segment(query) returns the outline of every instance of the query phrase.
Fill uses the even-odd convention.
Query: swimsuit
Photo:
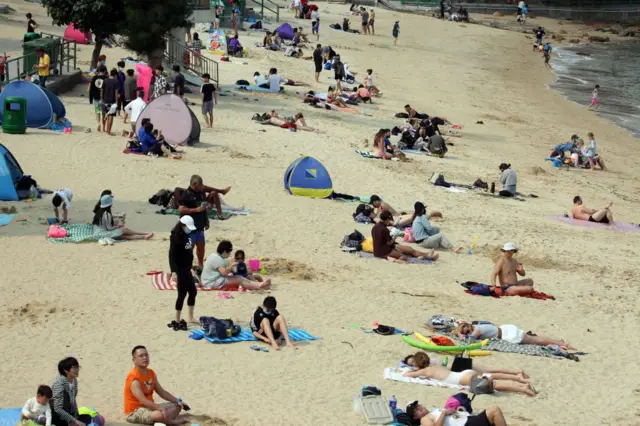
[[[451,372],[442,382],[449,385],[459,386],[461,380],[467,373],[472,372],[476,373],[475,372],[474,370],[465,370],[461,372]]]
[[[597,223],[608,224],[610,223],[609,219],[605,216],[601,219],[598,221],[592,218],[594,217],[590,216],[589,217],[588,221],[591,222]]]

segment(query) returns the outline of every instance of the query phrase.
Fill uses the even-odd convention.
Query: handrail
[[[41,32],[41,36],[47,36],[34,40],[39,40],[47,38],[56,39],[57,45],[50,48],[45,48],[50,57],[50,70],[57,70],[60,75],[64,74],[65,67],[67,73],[76,69],[77,44],[74,40],[68,39],[52,34]],[[34,70],[32,66],[40,61],[35,52],[26,55],[22,55],[8,60],[4,63],[5,67],[5,79],[7,83],[22,79],[28,75],[34,75],[38,72]]]
[[[178,64],[183,68],[196,74],[201,77],[203,74],[208,73],[213,81],[219,85],[219,78],[218,63],[214,60],[196,52],[196,51],[172,37],[168,37],[164,53],[164,57],[170,62]]]
[[[279,22],[279,13],[281,6],[280,6],[271,0],[249,0],[252,2],[261,6],[261,15],[263,19],[264,17],[264,10],[266,9],[276,15],[276,22]],[[265,6],[265,1],[272,4],[275,9],[275,10],[267,6]]]

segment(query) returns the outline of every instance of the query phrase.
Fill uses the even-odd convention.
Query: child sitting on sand
[[[496,287],[496,278],[498,278],[500,286],[503,290],[503,294],[507,296],[521,296],[530,294],[534,292],[533,285],[533,280],[529,278],[520,280],[517,279],[517,275],[524,276],[526,275],[523,265],[517,262],[512,256],[517,253],[518,249],[515,243],[507,242],[502,249],[503,255],[495,264],[491,277],[491,285]]]
[[[73,195],[71,190],[68,188],[57,189],[53,194],[52,203],[54,208],[54,212],[56,220],[56,223],[60,223],[58,207],[62,207],[62,213],[63,219],[61,223],[64,224],[68,223],[68,209],[70,208]]]
[[[40,385],[37,390],[37,395],[27,400],[21,411],[21,421],[25,424],[31,422],[42,425],[51,426],[52,422],[52,413],[49,405],[49,401],[52,397],[52,389],[46,385]]]
[[[235,276],[243,277],[251,281],[263,282],[262,276],[257,273],[250,268],[245,262],[245,252],[242,250],[236,250],[234,257],[234,264],[231,266]]]

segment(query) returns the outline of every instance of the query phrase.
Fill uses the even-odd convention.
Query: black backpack
[[[224,339],[236,336],[241,332],[240,326],[235,325],[231,319],[218,319],[214,317],[200,317],[200,324],[206,336],[211,338]]]
[[[37,186],[37,182],[30,176],[32,175],[24,175],[19,178],[15,184],[15,189],[18,191],[29,191],[32,186],[38,187]]]
[[[370,206],[365,204],[359,204],[356,209],[355,213],[352,215],[354,218],[360,214],[369,217],[374,211],[373,207]]]

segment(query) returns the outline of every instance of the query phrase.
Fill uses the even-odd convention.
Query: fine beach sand
[[[371,66],[384,96],[361,108],[373,118],[307,108],[289,87],[286,96],[232,92],[219,100],[213,129],[203,130],[200,145],[188,148],[181,162],[122,154],[126,139],[97,134],[85,84],[62,97],[74,130],[70,136],[31,128],[26,136],[0,135],[0,142],[11,150],[24,169],[46,188],[70,187],[74,193],[71,221],[91,221],[91,209],[102,189],[112,189],[116,197],[115,211],[126,211],[128,228],[157,234],[151,242],[129,242],[113,246],[50,244],[37,218],[51,216],[50,196],[33,203],[0,203],[18,207],[17,221],[0,229],[2,361],[0,365],[0,407],[21,406],[41,384],[51,384],[59,360],[72,354],[81,361],[78,404],[96,408],[111,422],[124,423],[122,393],[133,345],[146,344],[162,385],[213,420],[194,423],[249,425],[364,425],[351,409],[351,397],[366,385],[377,385],[388,398],[395,393],[401,406],[416,398],[428,406],[442,407],[451,390],[384,381],[381,373],[413,350],[398,338],[366,334],[351,324],[369,328],[375,321],[418,332],[429,315],[441,313],[463,318],[516,324],[525,329],[567,340],[584,352],[580,362],[494,353],[476,363],[528,371],[540,393],[536,398],[512,395],[478,397],[473,404],[478,411],[492,405],[501,406],[510,425],[638,425],[640,390],[634,368],[640,343],[636,337],[639,308],[638,234],[569,226],[547,218],[570,211],[572,196],[580,194],[588,207],[599,207],[611,199],[617,221],[636,222],[640,196],[636,140],[614,125],[546,88],[554,76],[523,34],[474,25],[460,25],[421,16],[377,11],[377,36],[355,36],[329,29],[327,24],[340,21],[348,6],[322,4],[321,44],[330,44],[360,77]],[[209,253],[225,238],[252,257],[262,256],[283,267],[275,268],[273,294],[291,326],[303,328],[322,340],[267,353],[250,351],[248,343],[217,345],[193,341],[165,326],[174,316],[175,293],[155,291],[145,273],[153,269],[168,270],[168,235],[177,218],[156,215],[146,200],[160,188],[186,187],[193,172],[202,175],[206,183],[218,187],[233,186],[227,202],[251,208],[252,215],[213,223],[206,235]],[[344,234],[357,229],[369,236],[370,229],[351,220],[356,204],[292,197],[283,190],[282,177],[287,166],[301,154],[317,157],[330,170],[335,191],[357,195],[378,194],[398,209],[410,211],[416,199],[445,214],[438,224],[454,243],[468,246],[476,234],[480,239],[472,255],[442,253],[436,266],[398,265],[379,260],[359,259],[338,249]],[[406,104],[465,126],[463,138],[453,138],[448,160],[413,156],[410,163],[366,160],[353,151],[380,128],[402,123],[392,115]],[[539,290],[555,295],[556,302],[511,298],[499,300],[465,295],[457,281],[489,281],[494,252],[506,241],[517,241],[524,266]],[[313,82],[313,63],[254,48],[262,33],[240,35],[251,57],[219,65],[223,87],[275,65],[284,77]],[[427,183],[432,172],[442,172],[449,182],[495,181],[501,162],[511,163],[519,175],[519,191],[540,196],[523,202],[453,193]],[[544,160],[554,144],[594,131],[608,172],[557,169]],[[241,293],[226,301],[209,292],[197,295],[196,314],[233,318],[244,326],[265,295]],[[288,115],[302,110],[309,124],[327,133],[295,133],[250,122],[251,115],[274,108]],[[0,39],[22,38],[24,13],[31,10],[46,32],[47,18],[37,4],[11,2],[17,12],[0,25]],[[79,47],[80,67],[87,69],[92,46]],[[398,46],[392,46],[391,31],[394,20],[402,21]],[[127,51],[105,49],[110,67]],[[316,90],[325,92],[331,74],[324,71]],[[124,126],[118,121],[113,128],[118,134]],[[430,296],[414,298],[399,291]]]

